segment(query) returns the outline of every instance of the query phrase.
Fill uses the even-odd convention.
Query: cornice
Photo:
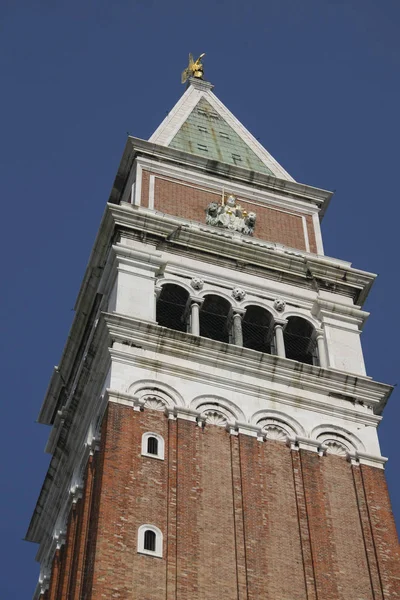
[[[272,382],[288,386],[293,389],[293,396],[298,399],[297,390],[306,390],[327,396],[338,397],[353,404],[357,402],[373,408],[375,414],[380,415],[385,404],[392,390],[391,386],[373,381],[369,378],[304,364],[281,357],[260,353],[252,350],[164,328],[157,325],[120,315],[104,313],[103,318],[112,340],[157,353],[157,368],[162,369],[162,361],[159,356],[165,353],[166,359],[165,368],[171,372],[171,368],[179,371],[179,376],[184,377],[185,368],[170,364],[169,356],[190,361],[192,365],[197,363],[214,367],[219,366],[229,372],[233,371],[242,375],[256,376],[259,381]],[[128,354],[113,348],[110,355],[115,357],[119,352],[125,356],[125,360],[146,361],[145,357],[136,356],[132,360]],[[326,405],[331,413],[338,408]],[[321,410],[321,402],[316,402],[316,409]],[[209,382],[211,377],[208,372],[206,378]],[[349,407],[348,414],[355,413]],[[241,385],[235,381],[234,386]],[[193,366],[189,371],[193,374]],[[246,390],[250,387],[246,384]]]
[[[292,249],[279,244],[239,235],[237,233],[191,222],[183,219],[141,209],[127,204],[122,205],[109,205],[111,213],[117,224],[123,227],[158,236],[173,247],[198,252],[200,257],[207,253],[213,256],[224,256],[245,265],[279,273],[279,280],[293,283],[293,279],[302,280],[303,284],[314,288],[319,286],[352,297],[355,304],[362,305],[377,275],[356,269],[348,263],[334,259]]]
[[[110,203],[118,204],[121,200],[125,186],[135,158],[139,156],[145,156],[157,161],[173,163],[200,171],[245,183],[292,196],[312,203],[318,206],[320,210],[320,219],[324,214],[334,192],[329,191],[288,180],[275,177],[242,168],[181,151],[165,146],[160,145],[130,136],[127,141],[109,199]]]

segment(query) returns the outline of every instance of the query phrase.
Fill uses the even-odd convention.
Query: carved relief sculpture
[[[202,289],[204,285],[204,281],[201,278],[197,277],[193,277],[190,283],[190,284],[193,289],[198,291]]]
[[[251,212],[247,213],[237,202],[236,197],[232,195],[229,195],[225,203],[223,196],[221,203],[211,202],[206,209],[206,224],[237,231],[246,235],[253,235],[256,221],[256,212]]]
[[[286,305],[286,301],[281,298],[276,298],[274,302],[274,307],[277,311],[278,312],[284,312]]]
[[[234,288],[231,293],[232,296],[235,300],[240,301],[244,300],[246,293],[243,289],[236,287],[238,288]]]

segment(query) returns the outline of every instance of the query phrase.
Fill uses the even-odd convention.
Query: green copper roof
[[[250,170],[273,175],[271,171],[232,128],[214,109],[205,99],[202,97],[169,145],[172,148],[216,160],[233,165],[237,165]]]

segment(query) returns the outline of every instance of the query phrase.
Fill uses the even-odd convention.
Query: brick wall
[[[205,224],[205,210],[211,201],[221,202],[221,194],[212,190],[185,184],[176,180],[165,179],[153,174],[155,178],[154,183],[154,206],[155,210],[168,214],[200,222]],[[241,206],[248,212],[253,211],[257,213],[257,218],[254,237],[283,244],[290,247],[306,250],[306,245],[302,215],[266,206],[239,199]],[[149,207],[149,172],[144,170],[142,174],[141,205]],[[306,225],[308,233],[310,252],[316,252],[316,245],[314,228],[311,216],[306,216]]]
[[[112,598],[132,600],[254,600],[262,598],[278,600],[393,600],[400,598],[398,542],[383,471],[372,467],[352,466],[343,458],[331,455],[321,457],[312,452],[290,450],[284,443],[269,441],[261,443],[251,436],[232,436],[223,428],[207,424],[203,430],[195,423],[184,420],[171,421],[161,412],[148,410],[137,412],[128,407],[110,403],[102,428],[101,449],[88,464],[82,499],[71,509],[65,543],[54,557],[48,600],[100,600]],[[164,534],[162,559],[137,553],[137,530],[144,523],[156,525]],[[141,456],[141,437],[148,430],[162,435],[165,441],[165,461]]]

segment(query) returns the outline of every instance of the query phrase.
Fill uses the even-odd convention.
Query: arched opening
[[[154,531],[150,530],[146,530],[144,534],[144,550],[155,552],[156,548],[156,534]]]
[[[157,301],[156,312],[156,319],[158,324],[165,327],[179,331],[187,332],[187,328],[185,316],[185,311],[189,295],[187,291],[179,285],[171,284],[167,284],[162,287],[160,295]]]
[[[150,454],[154,455],[158,455],[158,439],[155,437],[151,436],[147,438],[147,453]]]
[[[270,354],[272,353],[273,337],[273,322],[272,315],[265,309],[255,305],[247,306],[246,312],[242,321],[243,345],[244,347]]]
[[[138,529],[137,551],[140,553],[146,554],[151,556],[162,557],[163,549],[163,536],[161,530],[153,524],[142,524]]]
[[[164,460],[165,447],[164,440],[162,436],[152,432],[147,432],[143,434],[142,439],[141,450],[142,456]],[[158,408],[155,409],[158,410]]]
[[[306,320],[300,317],[293,316],[288,318],[288,322],[284,331],[285,352],[287,358],[311,365],[319,365],[318,358],[316,341],[314,331],[314,327]]]
[[[231,306],[227,300],[217,295],[207,295],[201,308],[200,313],[200,335],[207,338],[228,343],[230,340],[230,333],[228,327],[228,317]]]

